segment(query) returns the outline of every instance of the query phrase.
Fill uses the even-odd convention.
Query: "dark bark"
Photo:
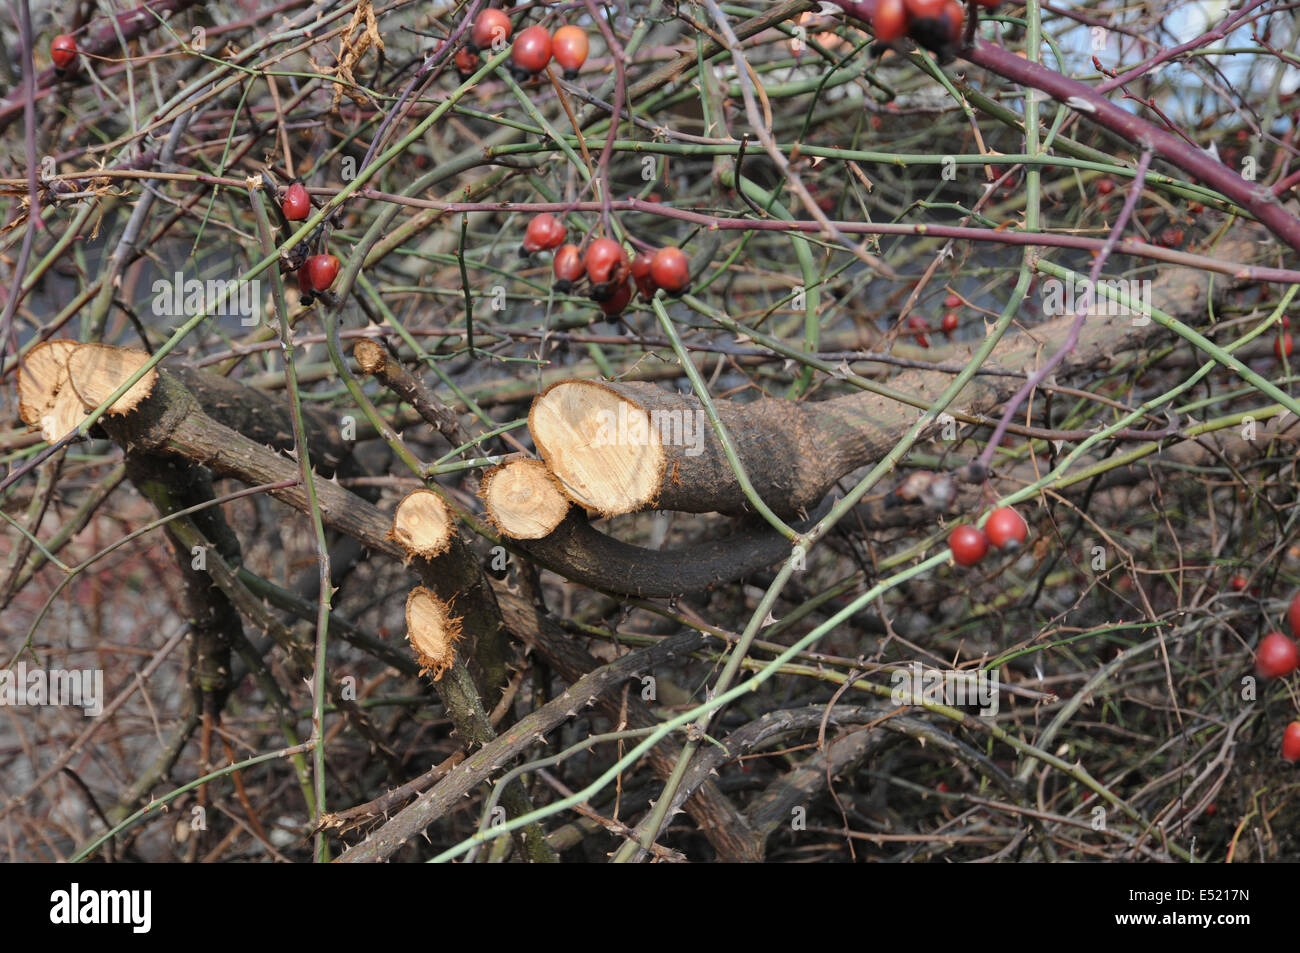
[[[421,833],[433,822],[461,804],[464,798],[478,786],[525,753],[543,736],[584,710],[591,703],[619,685],[675,658],[683,657],[706,642],[708,638],[698,633],[687,633],[625,655],[606,665],[594,668],[579,679],[559,697],[526,717],[513,727],[468,757],[432,788],[385,823],[362,842],[346,851],[340,858],[341,862],[371,862],[387,859],[403,844]]]
[[[554,620],[535,606],[524,593],[500,589],[497,597],[510,630],[537,652],[571,685],[601,664],[562,630]],[[755,862],[762,859],[762,841],[713,781],[705,781],[684,804],[687,812],[723,862]],[[625,710],[622,703],[603,695],[597,698],[597,705],[604,716],[617,726],[624,721],[633,728],[655,726],[660,722],[635,693],[628,693]],[[649,751],[647,758],[653,771],[664,780],[671,776],[682,750],[673,740],[664,739]]]
[[[191,629],[190,650],[190,683],[196,694],[195,709],[217,719],[232,686],[230,681],[232,648],[243,636],[242,620],[235,607],[206,570],[193,568],[195,556],[187,542],[179,537],[175,521],[164,524],[184,586],[185,605]],[[127,476],[162,516],[213,501],[211,474],[182,460],[140,453],[127,455]],[[241,560],[240,542],[215,504],[191,514],[189,518],[225,561],[236,564]]]
[[[516,541],[519,548],[571,579],[605,591],[648,598],[668,598],[713,589],[733,582],[790,556],[793,544],[766,524],[747,526],[728,535],[657,551],[624,543],[594,529],[580,510],[575,507],[554,532],[541,540]]]

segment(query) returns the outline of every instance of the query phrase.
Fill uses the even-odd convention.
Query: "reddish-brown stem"
[[[1175,165],[1196,180],[1224,194],[1253,215],[1283,242],[1300,252],[1300,220],[1285,210],[1270,189],[1259,184],[1248,182],[1209,154],[1112,103],[1095,88],[1021,57],[1001,46],[977,40],[972,46],[962,50],[961,55],[970,62],[1015,83],[1040,90],[1101,127]],[[848,0],[830,0],[859,18],[864,4]],[[1109,82],[1122,81],[1125,77],[1117,77]]]
[[[1126,111],[1097,93],[1092,87],[1022,58],[1000,46],[979,42],[961,53],[969,61],[1014,82],[1038,89],[1079,112],[1086,118],[1178,167],[1198,181],[1224,194],[1252,214],[1283,242],[1300,252],[1300,219],[1287,212],[1267,187],[1247,181],[1203,150],[1182,141],[1177,137]]]
[[[1018,246],[1047,246],[1099,252],[1105,244],[1104,240],[1062,234],[925,224],[875,223],[856,221],[838,221],[833,223],[842,233],[921,236],[960,240],[983,241]],[[1256,281],[1290,284],[1300,282],[1300,270],[1252,266],[1179,251],[1126,238],[1119,243],[1118,253],[1198,268]],[[626,199],[611,202],[611,210],[623,212],[635,211],[676,219],[716,230],[821,232],[821,225],[814,221],[734,218],[719,217],[639,199]],[[601,212],[605,206],[598,202],[540,202],[536,203],[480,202],[462,203],[415,199],[362,188],[357,194],[378,200],[391,200],[416,207],[437,209],[450,213],[491,211],[540,212]]]

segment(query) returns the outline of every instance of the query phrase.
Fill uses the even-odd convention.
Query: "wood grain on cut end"
[[[18,372],[19,416],[26,424],[40,428],[43,438],[53,443],[73,430],[87,416],[80,400],[68,383],[68,358],[80,344],[74,340],[54,339],[36,346],[23,357]]]
[[[651,505],[658,496],[666,467],[666,456],[649,414],[642,406],[598,381],[568,380],[557,383],[535,398],[529,416],[529,427],[534,443],[566,495],[577,503],[608,516],[637,511]]]
[[[441,600],[435,593],[424,587],[415,587],[408,596],[405,613],[408,639],[416,655],[421,668],[421,674],[432,671],[435,682],[455,662],[455,645],[462,637],[461,619],[451,614],[449,605]]]
[[[421,489],[414,491],[406,496],[398,506],[394,516],[390,537],[397,541],[409,555],[430,558],[441,555],[448,550],[455,532],[454,520],[446,504],[435,491]]]
[[[502,464],[487,471],[483,476],[479,493],[491,521],[504,535],[517,539],[538,539],[546,537],[563,521],[571,505],[554,476],[543,461],[532,459],[516,459]]]
[[[69,355],[68,364],[70,383],[86,409],[93,410],[108,398],[149,360],[150,355],[143,351],[100,344],[81,344]],[[108,413],[118,415],[129,413],[151,394],[158,380],[157,370],[152,368],[108,408]]]
[[[385,367],[387,360],[387,355],[383,346],[376,341],[366,338],[357,340],[353,348],[353,355],[362,371],[367,374],[374,375],[380,373]]]

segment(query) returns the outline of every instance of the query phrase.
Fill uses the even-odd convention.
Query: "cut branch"
[[[455,525],[447,505],[437,493],[431,490],[421,489],[408,494],[397,507],[390,534],[410,556],[433,558],[447,552],[455,535]]]
[[[69,382],[87,410],[93,410],[101,404],[148,361],[150,355],[137,350],[92,343],[78,345],[67,355]],[[157,368],[151,370],[108,407],[107,414],[122,415],[131,412],[152,392],[158,379]]]
[[[455,661],[455,645],[462,637],[462,620],[451,613],[450,606],[429,589],[417,586],[408,596],[405,612],[408,639],[421,667],[420,675],[430,671],[434,680],[438,682]]]
[[[68,384],[67,359],[79,342],[54,338],[35,347],[22,359],[17,378],[20,418],[31,427],[38,427],[47,442],[53,443],[72,431],[87,416],[81,400]]]
[[[665,392],[650,384],[568,380],[555,383],[534,400],[528,422],[536,447],[570,499],[607,516],[653,508],[691,512],[748,513],[752,508],[697,397]],[[715,400],[716,411],[756,492],[776,513],[788,517],[809,512],[840,478],[884,455],[916,420],[917,407],[929,407],[952,380],[948,372],[918,368],[891,379],[890,390],[908,400],[864,390],[821,402],[800,402],[765,397],[749,403]],[[1071,314],[1037,325],[1032,333],[1005,338],[991,355],[984,369],[1006,373],[976,375],[952,402],[951,409],[975,415],[991,412],[1021,386],[1024,372],[1065,343],[1075,316]],[[1074,349],[1057,368],[1058,376],[1109,365],[1117,354],[1138,347],[1162,329],[1153,321],[1135,325],[1131,315],[1091,314]],[[1210,278],[1200,271],[1179,268],[1168,271],[1154,282],[1153,298],[1172,312],[1193,316],[1204,309]],[[1242,236],[1226,250],[1248,253],[1250,240]]]
[[[376,378],[397,395],[411,405],[422,418],[440,432],[455,449],[469,443],[469,438],[455,413],[449,408],[399,361],[392,357],[379,342],[361,337],[353,347],[353,354],[363,372]]]
[[[541,539],[554,531],[565,518],[571,507],[555,477],[543,462],[533,459],[521,458],[490,468],[482,477],[479,494],[485,505],[487,514],[494,526],[506,536],[521,540]]]
[[[745,527],[729,535],[668,549],[655,550],[624,543],[591,527],[583,513],[574,509],[552,534],[541,539],[521,541],[520,546],[531,556],[570,579],[598,589],[645,598],[669,598],[715,588],[745,577],[791,555],[791,542],[764,523]]]

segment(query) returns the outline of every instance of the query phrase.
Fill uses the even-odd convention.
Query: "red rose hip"
[[[871,24],[877,40],[882,43],[892,43],[902,38],[907,32],[907,12],[903,0],[878,0],[874,13],[871,19]]]
[[[282,201],[282,210],[286,220],[295,221],[306,219],[310,213],[311,205],[310,197],[304,186],[298,182],[293,182],[287,189]]]
[[[300,303],[304,306],[310,306],[314,301],[314,295],[310,283],[308,275],[308,270],[305,263],[297,269],[297,282],[300,295]]]
[[[1026,541],[1028,534],[1028,528],[1024,520],[1012,507],[1001,507],[992,512],[984,527],[985,532],[992,544],[1000,549],[1005,548],[1016,548]]]
[[[559,292],[566,293],[571,289],[572,285],[582,277],[585,271],[585,267],[580,249],[575,244],[564,244],[556,251],[553,263],[553,270],[555,278],[554,286]]]
[[[621,314],[630,302],[634,291],[632,282],[624,278],[614,288],[607,298],[599,302],[600,309],[608,316],[613,317]]]
[[[949,542],[954,561],[958,564],[964,566],[971,566],[977,564],[988,553],[989,541],[985,533],[979,529],[968,524],[964,524],[955,528],[950,535]]]
[[[476,71],[480,65],[480,57],[468,47],[461,47],[456,53],[453,59],[454,64],[459,74],[463,77],[467,77]]]
[[[523,30],[516,38],[512,47],[511,58],[513,65],[519,73],[526,75],[536,75],[546,68],[552,57],[552,40],[550,34],[542,26],[534,25]]]
[[[340,268],[340,260],[332,254],[318,254],[308,258],[302,267],[306,269],[308,286],[315,293],[324,292],[331,286]]]
[[[494,8],[486,8],[477,15],[471,30],[471,42],[479,49],[501,50],[509,39],[512,31],[512,25],[508,16],[504,11]]]
[[[64,69],[75,60],[78,51],[76,41],[72,36],[65,34],[59,34],[52,40],[50,49],[52,62],[59,69]]]
[[[527,225],[522,247],[525,253],[533,253],[558,247],[564,243],[567,233],[565,226],[551,213],[542,213],[533,217]]]
[[[906,0],[905,5],[907,15],[913,19],[925,19],[938,17],[942,13],[947,0]]]
[[[930,346],[927,334],[929,327],[928,323],[923,317],[916,315],[910,315],[906,323],[918,345],[923,348],[927,348]]]
[[[1282,749],[1282,755],[1285,760],[1292,763],[1300,761],[1300,721],[1293,721],[1288,725],[1283,734]]]
[[[642,251],[635,255],[630,264],[630,274],[643,298],[650,299],[658,289],[651,273],[651,268],[655,253],[651,251]]]
[[[1256,654],[1256,669],[1259,675],[1266,678],[1282,677],[1296,670],[1300,663],[1300,651],[1295,642],[1279,631],[1269,632],[1260,642]]]
[[[589,48],[589,40],[586,31],[577,26],[567,25],[557,29],[552,39],[552,50],[554,58],[563,70],[565,78],[571,80],[577,77],[588,56]]]
[[[628,276],[628,262],[626,253],[621,244],[609,238],[599,238],[591,243],[584,258],[587,275],[593,286],[592,297],[599,301],[609,298],[616,290],[613,286]]]
[[[690,277],[688,258],[680,248],[670,246],[661,249],[655,253],[650,265],[650,276],[657,285],[670,293],[678,293],[687,287]]]
[[[947,0],[940,17],[948,23],[948,39],[951,44],[956,45],[960,44],[965,17],[965,11],[963,5],[957,0]]]

